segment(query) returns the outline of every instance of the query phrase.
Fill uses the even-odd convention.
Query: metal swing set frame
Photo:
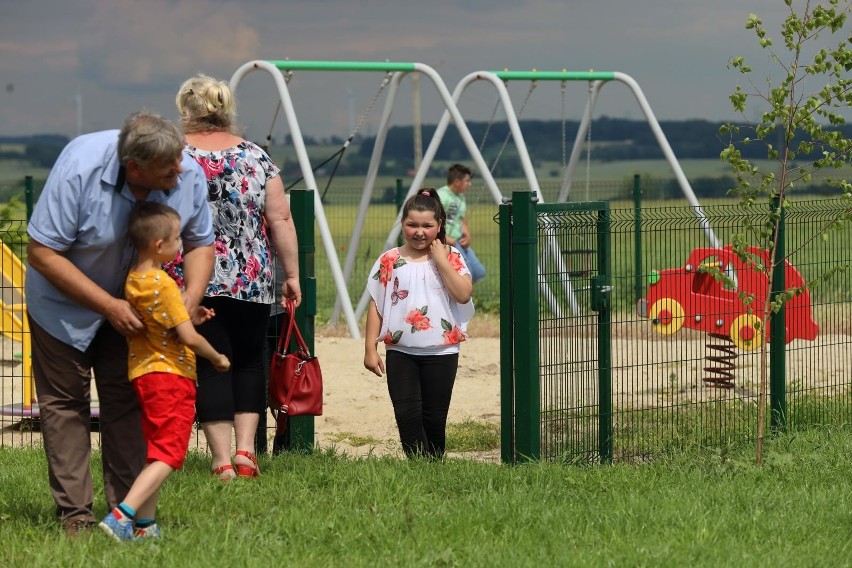
[[[410,73],[420,73],[429,78],[437,90],[445,109],[406,194],[407,200],[423,183],[451,120],[455,123],[460,136],[495,203],[500,204],[504,198],[457,106],[465,90],[476,81],[487,81],[496,89],[527,183],[540,202],[544,201],[540,188],[507,87],[508,81],[588,81],[589,96],[564,174],[564,182],[556,201],[566,201],[571,188],[571,181],[581,156],[584,140],[590,133],[592,117],[600,90],[604,84],[615,81],[626,85],[636,99],[659,145],[711,246],[720,245],[639,84],[630,76],[620,72],[580,71],[476,71],[464,77],[451,94],[439,74],[430,66],[420,63],[390,62],[295,61],[285,60],[269,61],[255,60],[243,64],[232,76],[230,83],[235,92],[241,79],[250,72],[265,71],[273,77],[306,187],[314,190],[316,220],[337,292],[334,320],[342,309],[351,337],[360,338],[358,319],[363,316],[369,301],[369,294],[365,288],[354,310],[347,286],[352,273],[363,227],[379,168],[393,109],[402,79]],[[348,248],[344,268],[340,266],[302,134],[283,71],[356,72],[382,72],[390,78],[387,93],[362,191],[358,212]],[[401,231],[401,219],[398,213],[382,250],[393,247]],[[561,311],[550,290],[542,289],[543,294],[557,315]],[[570,310],[575,313],[579,310],[572,290],[565,289]],[[550,252],[557,266],[562,262],[556,250]]]
[[[369,297],[365,287],[356,311],[352,306],[347,287],[377,175],[394,105],[401,80],[410,73],[421,73],[432,81],[445,107],[444,112],[406,195],[410,197],[422,185],[450,121],[455,123],[461,137],[496,204],[501,204],[503,197],[494,179],[457,106],[464,91],[475,81],[487,81],[496,88],[529,187],[542,203],[543,198],[506,85],[508,81],[589,81],[589,97],[564,174],[564,182],[557,200],[567,200],[574,172],[580,159],[584,139],[590,132],[592,115],[601,86],[612,81],[624,83],[634,95],[685,196],[693,208],[712,248],[721,246],[640,87],[633,78],[621,72],[521,71],[479,71],[469,74],[460,81],[451,95],[440,75],[430,66],[419,63],[308,61],[272,61],[254,60],[239,67],[229,82],[234,91],[247,73],[262,71],[272,75],[306,186],[314,191],[315,215],[337,292],[338,304],[343,312],[352,338],[360,338],[358,319],[365,311]],[[357,218],[348,249],[345,269],[341,269],[304,141],[283,71],[347,71],[384,72],[389,87],[363,189]],[[24,374],[25,400],[21,408],[0,409],[0,415],[25,413],[37,417],[31,375],[27,369]],[[383,249],[392,248],[400,232],[400,219],[398,213]],[[560,310],[550,290],[543,283],[542,292],[556,314]],[[566,292],[570,310],[576,314],[579,310],[570,287]],[[21,330],[9,323],[0,332],[17,337]],[[555,262],[560,263],[559,251],[549,246]],[[29,352],[25,346],[24,360],[28,369]],[[385,85],[383,84],[370,106],[375,102]]]

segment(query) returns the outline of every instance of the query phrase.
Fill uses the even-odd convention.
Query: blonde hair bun
[[[200,74],[185,81],[181,86],[176,97],[176,105],[181,115],[184,131],[188,133],[195,132],[227,130],[233,130],[236,116],[236,102],[228,83],[224,81],[220,81],[206,75]]]

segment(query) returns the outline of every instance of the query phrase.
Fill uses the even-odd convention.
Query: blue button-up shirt
[[[40,244],[60,252],[88,277],[111,295],[121,298],[126,277],[134,258],[134,250],[127,235],[130,212],[136,200],[125,183],[117,187],[120,163],[117,154],[118,130],[110,130],[81,136],[71,141],[59,156],[47,179],[28,226],[28,236]],[[27,310],[32,319],[53,337],[82,351],[88,347],[105,317],[69,299],[37,271],[28,266],[25,287]],[[177,210],[181,218],[181,235],[186,249],[213,244],[214,240],[204,172],[195,160],[184,154],[177,187],[167,191],[152,190],[147,200],[165,203]]]

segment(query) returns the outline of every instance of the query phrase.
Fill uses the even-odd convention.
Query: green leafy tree
[[[735,249],[742,260],[768,277],[771,291],[775,266],[784,265],[778,246],[779,224],[791,190],[808,183],[816,172],[827,175],[826,181],[846,198],[852,199],[852,184],[839,177],[831,177],[830,172],[849,163],[852,141],[845,137],[840,127],[845,123],[843,113],[852,108],[850,72],[852,68],[852,38],[844,29],[850,9],[850,1],[832,0],[821,2],[784,0],[788,11],[780,30],[782,41],[779,46],[772,40],[761,19],[751,13],[745,27],[754,33],[760,47],[768,54],[771,67],[780,71],[777,77],[770,76],[755,82],[752,69],[743,57],[732,57],[728,66],[740,73],[743,81],[730,96],[734,109],[744,116],[747,109],[761,113],[757,123],[737,126],[729,123],[721,128],[722,134],[730,137],[730,143],[720,156],[731,165],[736,179],[736,187],[731,191],[752,214],[743,233],[735,237]],[[777,295],[768,294],[764,305],[750,306],[754,298],[741,293],[744,304],[761,316],[760,321],[768,322],[771,313],[777,313],[785,303],[808,287],[815,287],[846,266],[836,266],[798,288],[788,289]],[[763,342],[761,346],[756,460],[759,466],[762,462],[765,425],[768,365],[768,346]],[[776,167],[762,169],[744,158],[744,147],[759,144]],[[813,235],[812,239],[827,238],[829,230],[840,228],[850,215],[839,210],[836,219]],[[766,257],[748,252],[750,245],[769,252]],[[716,273],[719,278],[727,278],[724,274]]]

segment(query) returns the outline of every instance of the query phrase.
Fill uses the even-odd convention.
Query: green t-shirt
[[[466,214],[466,200],[464,194],[455,194],[447,185],[437,190],[439,197],[447,215],[446,230],[446,235],[453,240],[458,240],[463,235],[463,220]]]

